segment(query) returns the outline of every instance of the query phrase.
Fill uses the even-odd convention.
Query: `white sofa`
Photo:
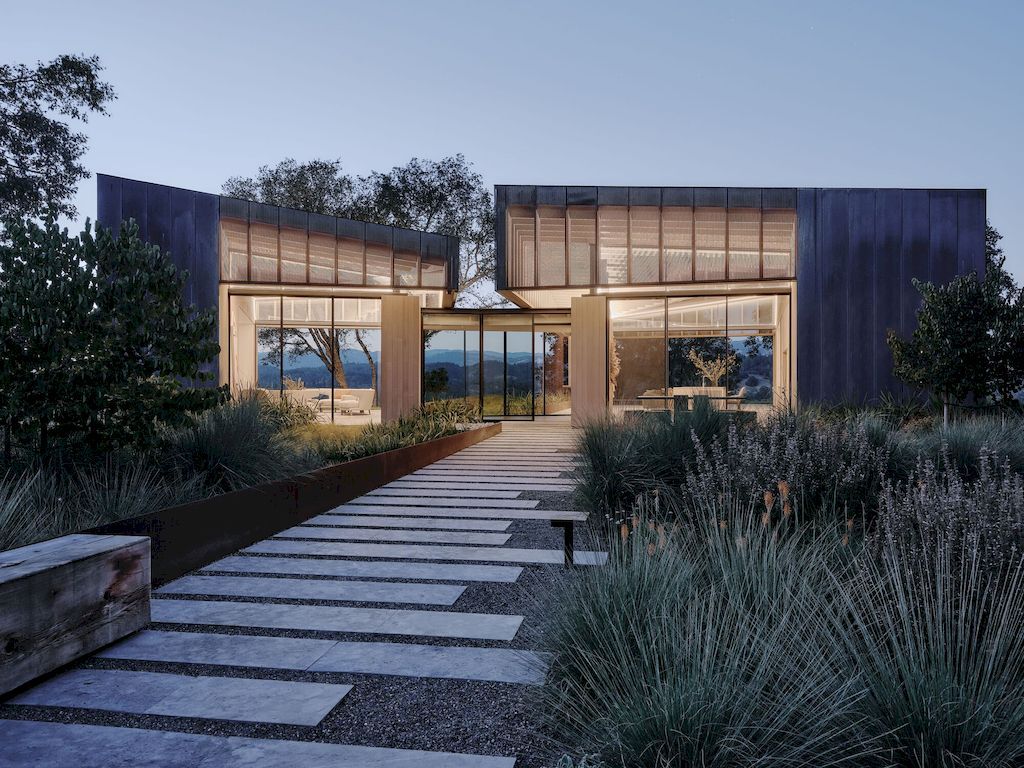
[[[372,407],[375,393],[373,389],[334,388],[334,396],[333,407],[335,411],[343,413],[359,412],[369,414]],[[301,388],[299,389],[284,389],[284,396],[296,402],[314,407],[320,411],[330,411],[332,390],[328,388]]]

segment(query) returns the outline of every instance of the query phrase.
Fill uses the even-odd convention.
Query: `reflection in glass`
[[[569,379],[569,335],[567,327],[563,332],[546,332],[538,334],[538,376],[541,386],[540,396],[535,407],[536,413],[546,415],[565,415],[571,412],[571,393]]]
[[[279,395],[282,385],[282,374],[281,369],[283,344],[280,326],[257,326],[257,348],[256,352],[257,376],[257,384],[259,388],[275,395]]]
[[[665,299],[627,299],[609,301],[610,328],[609,365],[611,401],[613,405],[656,410],[665,409],[665,400],[649,399],[665,395]]]

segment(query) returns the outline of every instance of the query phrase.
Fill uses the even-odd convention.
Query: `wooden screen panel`
[[[696,280],[724,280],[726,276],[726,246],[727,214],[725,208],[696,208],[694,218],[696,249],[695,274]]]
[[[627,284],[628,232],[628,208],[624,206],[600,206],[598,211],[599,229],[598,284]]]
[[[728,279],[759,279],[760,272],[761,213],[759,209],[728,209],[727,219],[728,233]]]
[[[406,251],[396,251],[394,258],[394,285],[399,286],[414,286],[418,284],[419,278],[418,274],[419,268],[419,254],[415,252]]]
[[[662,235],[665,273],[664,280],[670,283],[687,282],[692,280],[693,266],[693,209],[689,207],[664,207],[662,211]]]
[[[445,271],[445,261],[443,257],[437,256],[424,255],[421,262],[421,283],[423,287],[430,287],[441,288],[445,287],[446,272]]]
[[[510,287],[534,287],[535,243],[535,218],[534,209],[526,206],[511,206],[508,210],[508,239],[506,251],[508,255],[507,277]]]
[[[250,226],[250,254],[251,258],[250,273],[250,280],[256,282],[278,282],[278,230],[276,226],[252,222]]]
[[[337,242],[338,258],[338,283],[346,285],[362,285],[364,268],[364,241],[347,238],[338,238]]]
[[[308,244],[309,250],[309,282],[317,284],[333,284],[335,280],[335,248],[336,240],[333,236],[310,231]]]
[[[569,235],[569,285],[588,286],[593,282],[592,266],[595,261],[597,237],[596,226],[596,207],[568,207]]]
[[[392,251],[390,246],[382,244],[366,242],[366,285],[390,285],[392,281]]]
[[[795,276],[796,211],[788,210],[771,210],[762,212],[763,246],[763,278],[790,278]]]
[[[542,286],[562,286],[566,284],[566,244],[565,240],[566,220],[566,213],[564,208],[552,206],[541,206],[536,210],[539,225],[538,236],[537,285]]]
[[[660,212],[658,207],[649,206],[630,207],[630,271],[629,280],[631,284],[657,283],[660,278]]]
[[[220,272],[222,281],[246,281],[248,277],[248,226],[247,222],[228,219],[221,219],[221,242],[220,246],[221,262]]]
[[[307,283],[306,262],[306,245],[307,231],[287,228],[281,228],[280,233],[281,275],[281,281],[285,283]]]

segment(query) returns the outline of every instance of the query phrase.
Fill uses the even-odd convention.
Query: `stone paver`
[[[456,507],[510,509],[532,509],[538,505],[538,500],[467,498],[448,498],[396,497],[365,495],[352,500],[354,504],[369,504],[403,506],[407,505],[429,507]]]
[[[384,602],[419,604],[452,605],[466,589],[463,585],[416,584],[366,581],[253,577],[249,576],[228,576],[190,575],[175,580],[155,591],[155,594],[256,597],[379,603]]]
[[[263,557],[232,555],[210,564],[205,570],[235,573],[260,573],[341,577],[386,578],[399,579],[511,583],[516,581],[522,573],[522,567],[498,565],[485,565],[454,563],[427,563],[375,560],[371,561],[351,560],[309,559],[294,557]]]
[[[491,499],[516,499],[521,495],[521,491],[474,489],[476,490],[455,490],[444,487],[427,489],[411,489],[388,485],[369,492],[367,496],[411,496],[426,499],[435,497],[446,498]]]
[[[473,544],[499,546],[507,543],[511,535],[504,533],[497,533],[433,530],[410,530],[390,528],[384,529],[333,527],[320,527],[308,525],[300,525],[277,534],[275,538],[373,541],[392,541],[451,544]]]
[[[310,671],[348,672],[504,682],[536,685],[542,683],[546,672],[546,664],[541,655],[531,652],[508,649],[451,647],[424,645],[377,643],[339,643],[311,666]]]
[[[537,482],[518,482],[505,479],[495,479],[491,482],[478,481],[474,482],[465,482],[438,478],[431,480],[397,481],[390,483],[386,488],[417,489],[423,492],[438,489],[464,491],[472,491],[491,488],[506,488],[518,491],[570,491],[575,487],[573,483],[567,482],[562,483],[556,482],[547,483]]]
[[[11,699],[14,704],[56,707],[76,707],[135,713],[300,725],[316,725],[351,690],[352,686],[225,677],[192,676],[163,673],[100,669],[75,669],[60,674]]]
[[[420,517],[398,517],[348,516],[332,514],[323,514],[310,519],[303,524],[313,525],[375,527],[379,528],[384,527],[450,530],[484,530],[501,532],[507,530],[511,523],[507,520],[467,519],[439,519]]]
[[[138,768],[143,765],[161,768],[322,768],[514,768],[514,758],[330,744],[315,742],[216,736],[79,724],[0,720],[0,768]]]
[[[272,554],[322,555],[340,557],[369,557],[429,560],[443,560],[540,564],[561,564],[564,558],[563,550],[529,549],[433,545],[392,544],[305,541],[281,539],[269,539],[247,548],[246,552]],[[583,551],[575,551],[575,562],[579,565],[591,565],[606,562],[606,554]]]
[[[497,518],[509,518],[519,520],[548,520],[574,513],[563,510],[519,509],[474,509],[434,507],[413,507],[365,505],[352,503],[336,508],[325,514],[332,515],[366,515],[370,516],[385,515],[405,516],[420,515],[433,518],[478,518],[482,516],[492,515]]]
[[[340,672],[503,682],[535,685],[543,682],[547,664],[542,654],[511,649],[450,647],[402,643],[352,642],[303,638],[290,638],[147,630],[120,642],[98,654],[102,658],[223,666],[236,666],[335,673]]]
[[[152,620],[159,623],[287,629],[347,633],[362,633],[410,635],[487,640],[513,640],[522,620],[521,616],[470,613],[446,611],[428,611],[338,606],[277,604],[244,602],[153,599],[151,608]]]

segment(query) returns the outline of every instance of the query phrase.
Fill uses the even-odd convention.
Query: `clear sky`
[[[490,183],[682,185],[987,187],[989,218],[1002,231],[1012,270],[1024,278],[1024,44],[1024,1],[995,2],[641,2],[471,1],[362,2],[141,2],[4,0],[0,19],[0,61],[31,62],[66,52],[97,53],[119,95],[108,115],[89,122],[88,169],[213,192],[231,175],[249,174],[281,159],[340,158],[351,173],[388,168],[415,156],[431,158],[462,151]],[[77,201],[82,217],[95,215],[95,181],[83,182]]]

